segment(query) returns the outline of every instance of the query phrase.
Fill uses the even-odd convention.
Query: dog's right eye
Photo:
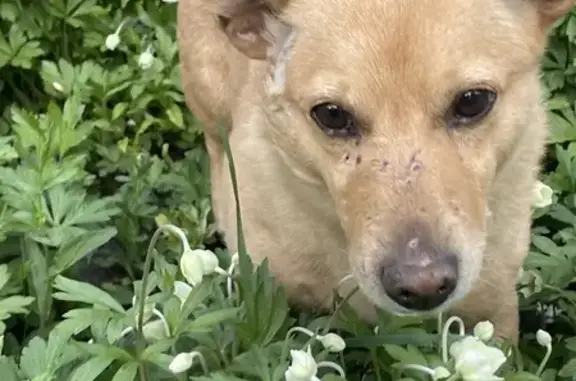
[[[347,137],[356,136],[358,132],[357,129],[357,124],[353,115],[342,107],[332,103],[323,103],[313,107],[311,111],[311,115],[313,119],[317,124],[327,135],[341,137]]]

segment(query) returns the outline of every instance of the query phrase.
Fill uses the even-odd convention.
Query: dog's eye
[[[488,114],[492,107],[496,99],[496,93],[490,90],[484,89],[473,89],[462,92],[458,95],[455,100],[452,107],[451,118],[455,124],[469,124],[477,121]]]
[[[357,128],[354,116],[349,112],[340,106],[332,103],[322,103],[312,108],[311,115],[314,120],[325,133],[331,136],[346,137],[357,135]]]

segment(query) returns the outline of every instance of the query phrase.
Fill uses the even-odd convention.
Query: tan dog
[[[353,273],[353,281],[340,288],[344,294],[357,283],[362,291],[352,303],[366,320],[374,318],[374,304],[395,314],[432,313],[447,309],[462,316],[468,324],[490,318],[499,336],[517,340],[518,318],[515,281],[528,249],[532,193],[546,137],[545,111],[540,99],[539,66],[550,25],[570,10],[575,0],[179,0],[178,33],[184,90],[188,106],[203,124],[210,159],[214,212],[231,250],[236,250],[235,205],[226,159],[216,122],[222,119],[228,131],[239,182],[239,191],[248,249],[257,262],[267,256],[272,270],[285,286],[291,300],[311,308],[327,308],[341,278]]]

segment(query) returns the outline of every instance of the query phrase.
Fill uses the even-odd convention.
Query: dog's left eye
[[[488,114],[492,108],[496,99],[496,92],[486,89],[470,89],[458,94],[451,108],[450,123],[458,125],[465,125],[473,123],[479,120]]]
[[[348,137],[357,135],[357,124],[353,115],[341,106],[331,103],[323,103],[313,107],[311,110],[311,116],[318,126],[329,136]]]

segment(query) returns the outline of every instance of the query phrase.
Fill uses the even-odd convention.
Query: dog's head
[[[233,45],[244,54],[270,68],[262,81],[265,107],[270,123],[269,137],[282,154],[289,159],[304,181],[319,178],[332,197],[348,242],[351,267],[365,294],[376,304],[397,313],[438,310],[465,296],[478,278],[486,244],[486,221],[489,190],[500,166],[526,128],[539,101],[538,68],[550,24],[570,10],[576,0],[221,0],[221,22]]]

